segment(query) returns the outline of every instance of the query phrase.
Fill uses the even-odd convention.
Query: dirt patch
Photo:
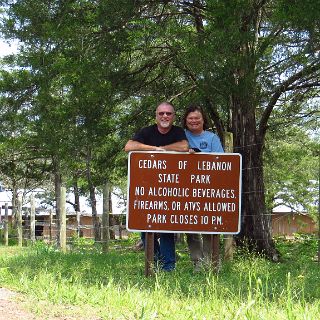
[[[27,304],[23,296],[23,295],[5,288],[0,288],[0,320],[41,320],[45,319],[50,320],[101,320],[101,317],[95,316],[93,310],[87,310],[86,314],[79,308],[71,306],[52,306],[52,308],[44,309],[44,313],[40,315],[33,314],[33,313],[27,310]]]
[[[16,320],[20,319],[29,320],[36,320],[40,319],[23,309],[19,304],[19,303],[14,300],[17,295],[18,294],[14,292],[4,288],[0,288],[0,320]]]

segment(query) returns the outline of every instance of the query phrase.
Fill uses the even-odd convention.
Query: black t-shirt
[[[156,124],[154,124],[154,125],[143,128],[135,134],[132,140],[137,141],[144,144],[158,147],[167,145],[184,140],[187,140],[184,130],[180,127],[174,126],[172,126],[169,132],[165,134],[160,133],[158,129]]]

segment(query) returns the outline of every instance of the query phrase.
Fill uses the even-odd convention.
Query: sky
[[[5,41],[2,39],[0,39],[0,57],[2,57],[9,54],[17,52],[18,42],[16,41],[11,41],[11,43],[9,44]]]

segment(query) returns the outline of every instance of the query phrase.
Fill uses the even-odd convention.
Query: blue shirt
[[[215,134],[209,131],[204,131],[200,134],[198,135],[192,134],[189,130],[185,129],[186,136],[188,140],[190,149],[191,148],[197,148],[203,152],[219,152],[223,153],[224,151],[221,144],[219,137]]]

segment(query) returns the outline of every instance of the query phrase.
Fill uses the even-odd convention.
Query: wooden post
[[[233,235],[224,235],[224,259],[225,261],[229,261],[233,259],[233,244],[234,240]],[[230,132],[224,132],[224,142],[225,152],[232,153],[233,151],[233,134]]]
[[[31,207],[30,210],[30,238],[32,243],[34,243],[36,239],[35,234],[35,227],[36,223],[35,216],[35,201],[34,196],[32,193],[30,200]]]
[[[52,242],[52,235],[53,219],[53,211],[51,208],[49,211],[49,235],[50,245]]]
[[[77,236],[80,237],[81,233],[81,213],[78,211],[76,211],[77,227]]]
[[[154,240],[154,233],[146,232],[145,235],[145,275],[146,277],[150,276],[154,274]]]
[[[220,236],[219,234],[215,234],[211,236],[212,252],[212,266],[214,271],[218,271],[219,267],[220,253]]]
[[[109,250],[109,238],[110,240],[109,231],[109,214],[110,210],[109,199],[110,189],[109,184],[110,183],[106,182],[103,188],[103,204],[102,223],[102,234],[101,232],[102,238],[102,248],[103,252],[108,252]]]
[[[17,220],[16,222],[17,216],[16,218],[17,212],[16,214],[17,208],[17,190],[14,183],[12,191],[12,202],[11,200],[12,205],[11,222],[12,228],[16,228]]]
[[[218,271],[219,262],[220,256],[220,244],[219,246],[220,240],[220,235],[218,234],[212,234],[210,237],[212,255],[211,253],[211,260],[212,268],[214,271]]]
[[[8,203],[5,203],[5,210],[4,227],[4,238],[5,246],[8,246],[8,240],[9,230],[8,232],[9,228],[9,224],[8,207]]]
[[[224,259],[225,261],[229,261],[233,260],[234,246],[234,240],[232,235],[225,235],[224,238]]]
[[[122,232],[123,228],[122,219],[122,214],[120,214],[118,218],[119,226],[119,239],[122,240]]]
[[[55,232],[57,244],[57,248],[61,248],[60,239],[60,225],[61,217],[60,219],[61,199],[61,193],[62,179],[60,173],[59,162],[60,161],[54,158],[53,161],[54,168],[55,172],[54,176],[55,178],[55,195],[56,205],[55,212],[56,217],[55,222]]]
[[[60,248],[62,252],[66,252],[66,189],[65,187],[61,187],[60,204],[60,228],[59,232],[60,236]]]
[[[319,187],[318,194],[318,264],[320,264],[320,189]],[[320,183],[320,154],[318,154],[318,166],[319,164],[318,171],[318,180]]]
[[[21,247],[22,247],[23,241],[22,223],[22,195],[19,195],[17,201],[18,199],[17,217],[17,226],[18,242],[18,246]]]

